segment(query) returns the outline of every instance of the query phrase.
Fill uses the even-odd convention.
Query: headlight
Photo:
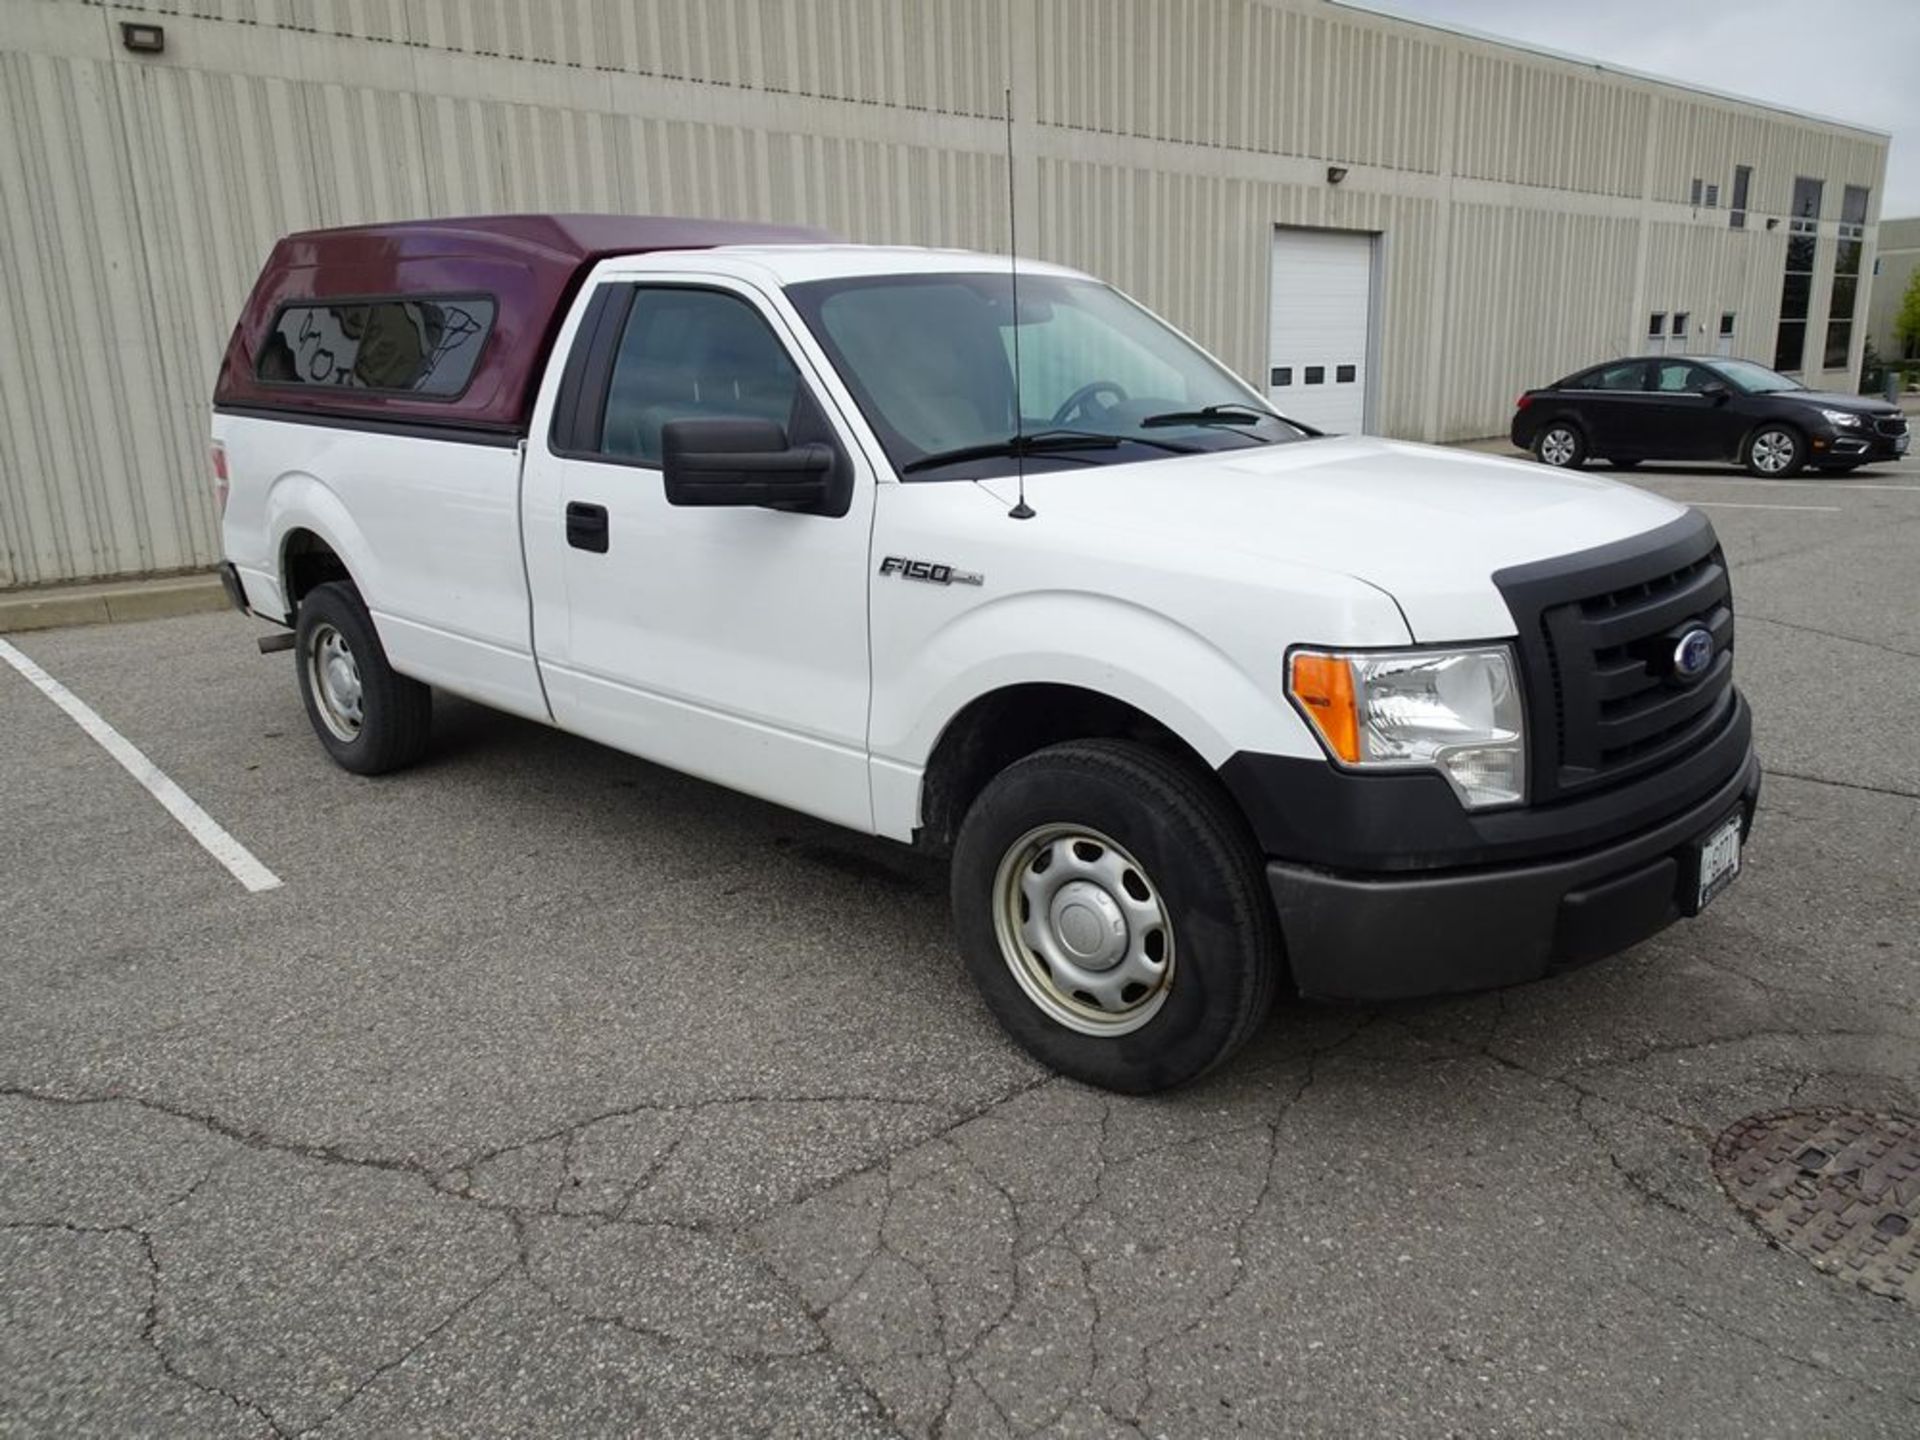
[[[1525,744],[1522,708],[1510,651],[1502,645],[1466,649],[1352,652],[1294,650],[1287,661],[1287,692],[1336,760],[1356,770],[1431,768],[1441,771],[1467,808],[1482,808],[1520,802],[1525,796]]]
[[[1863,423],[1858,413],[1822,408],[1818,411],[1829,423],[1837,427],[1858,428]]]

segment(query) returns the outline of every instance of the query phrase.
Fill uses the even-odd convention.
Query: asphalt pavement
[[[1741,1119],[1782,1110],[1920,1116],[1920,462],[1830,480],[1755,481],[1724,470],[1637,470],[1632,482],[1707,508],[1734,564],[1739,664],[1769,775],[1741,880],[1705,914],[1610,962],[1498,995],[1363,1009],[1285,1003],[1241,1059],[1201,1086],[1155,1099],[1114,1098],[1049,1076],[1005,1042],[955,959],[940,866],[570,738],[449,699],[425,765],[376,781],[335,770],[307,730],[288,657],[255,654],[253,621],[222,614],[16,636],[16,645],[117,729],[283,883],[249,892],[45,694],[0,668],[0,1434],[1063,1436],[1390,1435],[1912,1435],[1920,1432],[1920,1307],[1769,1242],[1715,1173],[1715,1142]]]

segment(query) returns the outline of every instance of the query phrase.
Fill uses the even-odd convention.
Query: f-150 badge
[[[879,576],[898,575],[904,578],[943,586],[957,584],[979,586],[984,584],[984,576],[975,572],[958,570],[947,564],[894,556],[884,557],[879,568]]]

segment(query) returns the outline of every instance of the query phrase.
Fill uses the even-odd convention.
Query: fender
[[[370,611],[379,611],[379,572],[370,544],[344,503],[325,483],[307,471],[284,472],[270,484],[266,502],[266,519],[276,586],[283,614],[291,611],[285,592],[287,541],[295,531],[308,530],[328,545],[346,567]]]
[[[876,667],[870,739],[876,831],[895,838],[910,838],[921,819],[923,772],[942,734],[969,704],[995,691],[1029,682],[1072,686],[1122,702],[1161,723],[1213,768],[1242,750],[1319,758],[1321,749],[1280,691],[1280,648],[1273,648],[1269,673],[1257,676],[1209,637],[1159,612],[1122,598],[1083,591],[1032,590],[990,600],[957,615],[925,639],[892,673]],[[1405,632],[1396,624],[1383,643],[1405,643]],[[1033,644],[1041,636],[1057,641],[1048,647]]]

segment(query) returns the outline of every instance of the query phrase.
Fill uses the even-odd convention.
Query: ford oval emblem
[[[1695,680],[1705,674],[1712,665],[1714,657],[1714,643],[1709,631],[1696,627],[1682,634],[1673,651],[1672,662],[1674,672],[1681,680]]]

